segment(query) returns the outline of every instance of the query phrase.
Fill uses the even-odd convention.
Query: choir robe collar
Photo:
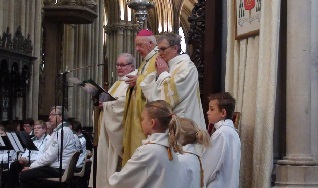
[[[229,119],[225,119],[227,120],[222,120],[214,124],[214,126],[217,130],[218,129],[222,126],[228,126],[234,128],[233,121]]]
[[[65,122],[61,123],[53,130],[53,132],[57,132],[58,131],[62,128],[62,123],[63,125],[63,127],[69,127],[69,123]]]
[[[48,134],[44,134],[39,138],[35,137],[37,136],[32,137],[32,139],[30,140],[35,141],[36,140],[41,141],[45,139],[47,135]]]
[[[195,145],[193,144],[188,144],[184,146],[183,145],[183,150],[186,152],[199,156],[195,148]]]
[[[144,145],[149,143],[156,144],[166,147],[170,148],[168,140],[168,133],[153,133],[153,134],[148,136],[146,140],[142,140],[142,144]]]

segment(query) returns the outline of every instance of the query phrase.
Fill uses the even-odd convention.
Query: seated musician
[[[34,127],[34,132],[35,136],[32,139],[32,140],[34,144],[38,149],[38,151],[31,151],[27,149],[19,159],[19,160],[12,163],[10,167],[8,187],[12,187],[13,188],[17,186],[18,182],[19,174],[23,168],[23,167],[31,165],[30,164],[30,162],[33,162],[43,154],[47,141],[50,137],[50,136],[46,134],[46,124],[44,121],[40,120],[35,122]]]

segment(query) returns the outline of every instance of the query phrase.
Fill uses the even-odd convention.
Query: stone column
[[[26,32],[26,15],[25,17],[26,13],[26,3],[25,1],[21,1],[20,4],[20,21],[19,25],[21,26],[21,30],[24,35],[27,36],[28,32]]]
[[[283,160],[278,161],[277,170],[277,177],[276,186],[279,187],[302,186],[311,187],[309,186],[318,187],[318,170],[317,163],[312,156],[311,147],[311,63],[311,0],[305,0],[301,1],[295,0],[289,0],[287,3],[287,73],[286,111],[286,155]]]
[[[12,0],[10,1],[9,2],[9,8],[8,10],[10,11],[7,11],[8,17],[8,25],[12,34],[13,37],[14,35],[15,30],[16,32],[17,25],[16,28],[14,24],[15,20],[14,22],[15,6],[14,8],[15,4],[15,2],[16,1]]]
[[[312,62],[311,67],[311,114],[312,114],[311,118],[311,122],[317,122],[311,124],[312,128],[312,135],[311,142],[314,143],[318,143],[318,125],[317,127],[318,118],[317,113],[318,115],[318,37],[317,33],[318,29],[318,19],[312,19],[311,38],[312,43],[311,56]],[[316,10],[318,6],[318,1],[312,1],[312,10],[311,12],[312,18],[318,18],[318,13]],[[318,145],[316,144],[312,144],[312,153],[315,159],[318,160]]]
[[[6,29],[6,26],[4,26],[4,3],[8,1],[0,0],[0,5],[3,5],[1,6],[0,7],[0,33],[1,37],[3,33]]]
[[[34,49],[33,52],[35,57],[38,57],[38,59],[34,61],[33,68],[33,82],[32,90],[33,88],[32,96],[33,94],[32,107],[32,114],[30,114],[34,119],[38,119],[38,113],[39,109],[38,108],[39,104],[39,100],[37,100],[39,97],[39,87],[40,83],[39,82],[40,69],[41,59],[42,61],[41,54],[41,49],[42,43],[41,45],[42,25],[42,13],[41,15],[42,5],[41,0],[36,0],[33,4],[35,8],[31,10],[35,11],[32,13],[34,16],[34,27],[33,34],[34,36],[32,41],[34,41],[33,44]],[[28,33],[24,34],[27,36]]]
[[[130,53],[134,55],[135,50],[134,49],[134,38],[135,34],[134,30],[137,30],[137,27],[134,27],[135,25],[121,21],[122,22],[111,24],[105,26],[105,32],[107,35],[107,47],[108,69],[108,81],[110,84],[109,88],[117,79],[117,76],[115,64],[118,55],[124,52],[126,53],[126,52]],[[137,66],[138,65],[138,61],[136,58],[137,62]]]
[[[38,83],[39,79],[38,74],[39,63],[39,59],[38,59],[36,60],[35,60],[32,66],[33,71],[32,72],[30,77],[28,93],[27,94],[27,107],[26,116],[28,117],[32,117],[33,119],[37,119],[38,115],[38,101],[34,101],[33,103],[33,99],[37,99],[38,98],[38,94],[37,89],[33,87]],[[27,14],[29,15],[27,23],[25,30],[26,32],[26,37],[29,33],[30,35],[30,40],[35,42],[35,34],[38,34],[39,37],[39,33],[35,33],[35,22],[37,21],[35,17],[35,11],[36,13],[35,6],[35,2],[37,1],[29,1],[28,4]],[[34,55],[36,53],[41,54],[35,51],[33,51]],[[35,49],[40,51],[40,48]],[[36,44],[40,44],[38,43],[33,43]],[[37,56],[35,57],[40,57],[38,56]]]
[[[125,25],[125,22],[123,21],[118,22],[120,23],[114,24],[114,31],[116,34],[116,41],[114,45],[115,45],[115,56],[113,60],[114,61],[109,61],[109,65],[114,68],[113,70],[114,74],[114,78],[117,79],[117,73],[115,64],[116,64],[117,59],[118,55],[122,53],[122,52],[126,52],[125,49],[126,46],[124,44],[125,40],[124,42]]]

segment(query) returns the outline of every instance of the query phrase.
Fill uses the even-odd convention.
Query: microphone
[[[88,68],[96,67],[101,66],[106,64],[104,63],[101,64],[91,65],[75,68],[70,70],[69,69],[68,71],[66,66],[66,71],[60,73],[59,75],[63,75],[71,72],[77,71],[81,69]]]

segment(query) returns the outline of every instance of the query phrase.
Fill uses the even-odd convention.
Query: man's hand
[[[31,168],[29,167],[25,167],[21,170],[24,171],[29,170]]]
[[[128,79],[124,82],[130,86],[128,87],[134,87],[136,84],[136,80],[137,82],[138,75],[126,75],[126,76]]]
[[[103,110],[103,102],[99,101],[99,106],[98,106],[100,110]]]
[[[166,71],[167,73],[169,70],[169,68],[167,62],[166,62],[159,56],[157,56],[156,60],[155,64],[156,62],[156,66],[157,76],[159,76],[162,72]]]
[[[26,158],[22,157],[19,159],[19,163],[22,164],[22,165],[27,163],[28,161]]]

